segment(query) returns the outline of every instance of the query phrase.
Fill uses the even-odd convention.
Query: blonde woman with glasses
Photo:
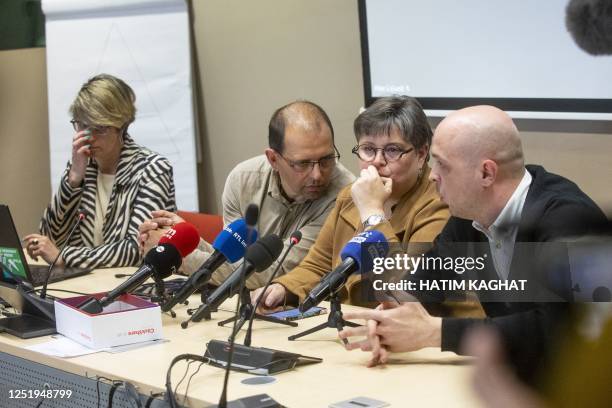
[[[168,160],[137,144],[128,133],[128,128],[135,118],[135,95],[130,86],[120,79],[104,73],[89,79],[80,89],[69,110],[72,117],[70,122],[74,131],[72,138],[72,156],[62,176],[58,190],[44,212],[40,226],[40,234],[31,234],[25,237],[26,249],[32,258],[41,257],[49,263],[59,256],[57,265],[99,268],[137,265],[141,259],[137,238],[139,225],[149,216],[152,209],[176,211],[172,167]],[[77,219],[82,213],[83,217],[70,240],[66,242]],[[65,245],[62,254],[58,250]]]

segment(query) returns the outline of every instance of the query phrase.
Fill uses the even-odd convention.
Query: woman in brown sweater
[[[432,242],[446,223],[449,213],[445,204],[440,199],[433,184],[428,178],[430,170],[427,164],[432,135],[432,131],[420,104],[416,99],[406,96],[380,98],[357,117],[354,123],[354,131],[358,144],[351,151],[358,157],[361,173],[359,179],[339,192],[334,208],[328,217],[311,249],[299,265],[289,273],[279,278],[266,290],[262,303],[264,312],[276,309],[289,301],[303,300],[324,275],[332,270],[341,262],[340,254],[346,243],[358,233],[376,224],[389,242]],[[354,304],[365,304],[359,288],[360,274],[353,274],[339,294],[344,302]],[[261,288],[251,293],[254,302],[261,293]]]

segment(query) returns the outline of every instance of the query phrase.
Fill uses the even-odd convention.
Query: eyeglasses
[[[390,162],[398,161],[402,156],[414,150],[413,146],[405,151],[401,146],[392,144],[384,146],[383,148],[379,148],[369,144],[356,145],[352,150],[352,153],[358,156],[362,160],[368,162],[374,161],[377,155],[378,151],[382,151],[385,161]]]
[[[91,132],[97,134],[102,135],[106,135],[110,129],[112,127],[110,126],[96,126],[84,124],[74,119],[73,118],[70,122],[72,125],[74,130],[77,131],[81,131],[87,129],[91,130]]]
[[[335,153],[324,157],[317,160],[306,160],[296,161],[285,158],[282,154],[278,152],[279,156],[283,158],[295,172],[300,173],[307,173],[313,170],[315,164],[318,164],[320,171],[328,171],[334,168],[340,156],[339,152],[334,145]]]

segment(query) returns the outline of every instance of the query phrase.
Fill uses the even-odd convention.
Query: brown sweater
[[[300,264],[287,274],[275,280],[292,293],[298,296],[301,302],[324,275],[332,270],[341,262],[340,253],[347,242],[363,229],[359,212],[351,197],[351,184],[340,191],[334,207],[325,222],[314,244]],[[414,187],[402,197],[393,209],[391,218],[375,228],[383,233],[388,241],[407,243],[432,242],[445,225],[449,217],[448,207],[440,200],[433,183],[428,178],[430,170],[427,166],[422,176]],[[340,293],[343,303],[364,305],[362,293],[359,289],[360,274],[354,274],[348,279],[347,283]]]

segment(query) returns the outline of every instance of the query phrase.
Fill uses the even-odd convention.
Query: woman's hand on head
[[[77,132],[73,137],[72,146],[72,153],[71,166],[68,177],[69,184],[74,188],[79,187],[84,179],[90,153],[90,146],[91,132],[88,128]]]

